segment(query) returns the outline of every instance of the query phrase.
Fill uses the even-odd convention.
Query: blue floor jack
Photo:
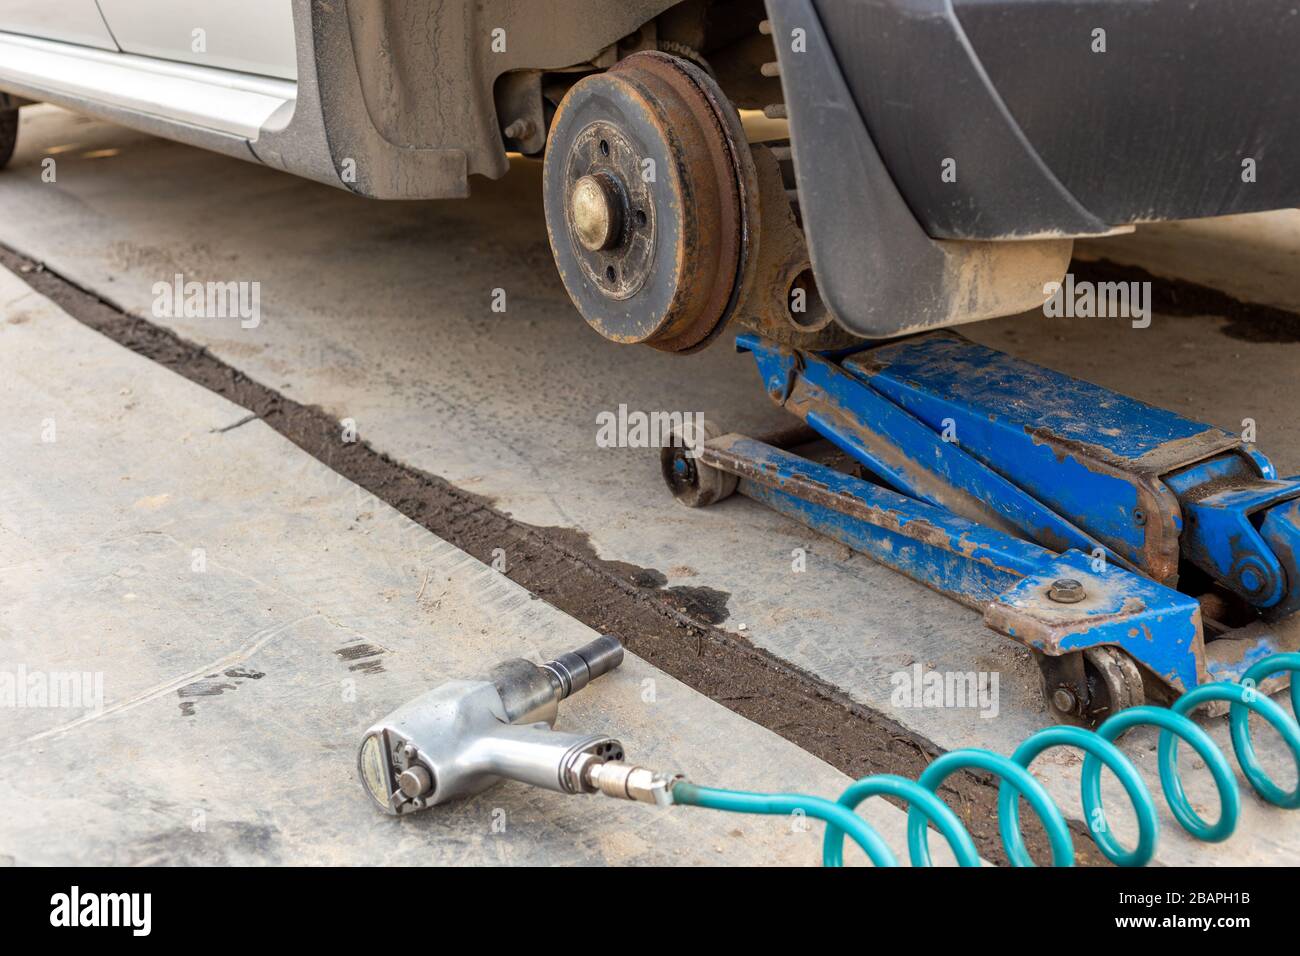
[[[987,626],[1032,650],[1042,672],[1045,701],[1061,722],[1091,725],[1124,708],[1150,701],[1166,703],[1209,681],[1239,680],[1256,661],[1300,645],[1300,479],[1279,480],[1270,461],[1237,435],[995,351],[947,330],[836,353],[801,352],[749,334],[738,339],[737,348],[754,356],[766,393],[847,457],[853,472],[710,424],[686,447],[664,448],[664,476],[678,501],[698,508],[738,491],[982,613]],[[1288,678],[1284,672],[1260,683],[1271,694]]]

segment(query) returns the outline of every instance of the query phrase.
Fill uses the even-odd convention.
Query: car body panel
[[[871,138],[917,220],[933,238],[984,240],[1095,234],[1136,222],[1204,217],[1287,207],[1300,203],[1300,174],[1291,158],[1300,152],[1300,20],[1294,0],[1037,0],[814,0],[818,15]],[[1254,178],[1243,175],[1245,160],[1254,160]],[[952,177],[940,176],[944,162],[952,161]]]
[[[247,97],[236,124],[210,107],[230,99],[216,88],[240,88],[253,80],[293,83],[278,77],[254,77],[247,72],[171,62],[172,66],[201,71],[215,94],[178,109],[174,99],[143,112],[122,104],[117,88],[73,89],[59,71],[61,55],[74,56],[87,48],[49,49],[45,64],[26,63],[22,76],[0,55],[0,90],[77,109],[156,134],[220,150],[372,198],[393,199],[460,198],[469,194],[469,175],[500,177],[510,168],[494,95],[498,79],[508,72],[579,68],[602,56],[612,65],[614,44],[674,4],[674,0],[488,0],[437,3],[391,0],[321,3],[316,0],[241,0],[234,6],[274,5],[281,26],[289,4],[297,86],[269,116]],[[123,53],[121,65],[142,75],[115,79],[138,90],[168,60]],[[174,55],[186,35],[176,23],[166,45]],[[280,30],[273,61],[288,75]],[[232,141],[232,131],[260,122],[261,129]],[[219,34],[228,22],[224,15],[215,20]],[[220,51],[208,30],[208,50]],[[265,54],[244,59],[267,63]]]
[[[297,67],[292,0],[99,0],[99,5],[119,46],[124,52],[292,80],[297,78]]]
[[[29,37],[0,33],[0,67],[10,89],[36,96],[53,88],[64,102],[87,102],[173,123],[200,127],[255,142],[275,114],[293,105],[297,87],[292,82],[101,50]]]
[[[798,209],[821,296],[840,326],[863,338],[885,338],[1029,309],[1067,266],[1072,238],[1129,230],[1134,222],[1272,209],[1300,204],[1300,173],[1288,159],[1300,151],[1299,19],[1291,0],[765,0],[779,64],[780,112],[789,118]],[[551,99],[544,100],[544,80],[562,92],[572,75],[611,67],[653,33],[677,0],[332,0],[99,0],[37,7],[29,0],[0,0],[0,21],[53,31],[90,31],[100,9],[124,53],[0,32],[0,91],[61,104],[164,136],[226,152],[375,199],[425,199],[466,197],[471,175],[499,178],[509,169],[507,128],[533,129],[539,150]],[[1106,52],[1091,48],[1100,22],[1108,28]],[[1247,179],[1244,162],[1258,165],[1258,177]]]
[[[1293,0],[1162,0],[1158,3],[1071,2],[1030,3],[1025,0],[956,0],[957,16],[990,81],[1028,141],[1062,185],[1098,218],[1110,224],[1207,217],[1285,207],[1300,203],[1300,168],[1293,160],[1300,146],[1300,8]],[[1093,52],[1093,32],[1105,29],[1106,52]],[[1242,176],[1245,159],[1255,160],[1254,178]]]
[[[980,267],[979,248],[1013,250],[1033,241],[1106,234],[1152,219],[1181,219],[1300,205],[1300,170],[1288,159],[1300,150],[1300,89],[1294,82],[1300,57],[1300,21],[1293,0],[1159,0],[766,0],[777,41],[803,224],[818,285],[839,325],[865,338],[885,338],[970,320],[966,291],[950,277],[971,274],[978,285],[1004,282],[996,271]],[[1092,52],[1096,23],[1109,23],[1106,52]],[[791,32],[806,32],[806,55],[791,50]],[[1011,278],[1033,264],[1008,261]],[[1044,294],[1061,273],[1041,276]],[[1109,18],[1120,7],[1131,11],[1123,20]],[[953,269],[958,255],[975,267]]]
[[[56,40],[110,50],[118,48],[94,0],[0,0],[0,31]]]

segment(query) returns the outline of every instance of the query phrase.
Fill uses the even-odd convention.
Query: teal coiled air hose
[[[955,813],[936,794],[947,776],[961,769],[981,770],[1000,777],[998,829],[1005,853],[1014,866],[1033,865],[1020,832],[1020,800],[1027,801],[1045,826],[1054,866],[1073,865],[1073,842],[1062,812],[1027,768],[1040,754],[1054,747],[1072,747],[1085,751],[1081,791],[1085,816],[1097,847],[1111,862],[1123,866],[1144,866],[1154,857],[1158,839],[1158,818],[1154,799],[1134,764],[1112,741],[1139,724],[1160,728],[1158,759],[1160,784],[1171,813],[1183,828],[1203,842],[1222,842],[1234,833],[1240,810],[1240,792],[1228,760],[1206,732],[1186,715],[1209,701],[1228,701],[1232,746],[1243,775],[1264,801],[1287,810],[1300,807],[1300,658],[1300,652],[1268,656],[1248,669],[1240,684],[1219,682],[1203,685],[1183,695],[1168,710],[1145,705],[1120,711],[1093,731],[1060,725],[1039,731],[1023,742],[1009,758],[981,749],[958,749],[937,758],[916,781],[889,774],[869,776],[853,783],[836,801],[802,794],[763,794],[704,787],[680,780],[672,789],[672,803],[742,813],[777,815],[801,814],[824,821],[823,866],[841,866],[845,837],[852,839],[878,867],[899,865],[883,839],[854,809],[871,796],[891,796],[908,804],[908,850],[913,866],[929,866],[928,824],[933,824],[948,842],[960,866],[977,866],[981,863],[972,838]],[[1250,734],[1249,713],[1257,713],[1280,734],[1296,761],[1298,782],[1290,793],[1270,779],[1258,761]],[[1220,795],[1218,821],[1208,824],[1192,807],[1185,793],[1177,765],[1178,742],[1187,742],[1208,767]],[[1136,813],[1139,833],[1136,846],[1127,850],[1109,833],[1102,804],[1101,770],[1108,767],[1122,784]],[[1291,673],[1290,695],[1294,716],[1256,689],[1261,681],[1282,671]]]

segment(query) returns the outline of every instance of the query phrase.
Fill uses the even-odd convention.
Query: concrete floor
[[[262,324],[249,330],[230,320],[156,318],[262,383],[357,422],[362,437],[395,458],[488,497],[523,521],[585,531],[602,557],[659,569],[672,585],[708,586],[730,595],[723,624],[947,748],[975,745],[1005,752],[1047,721],[1029,654],[984,629],[977,616],[740,498],[700,512],[677,507],[662,487],[653,451],[596,447],[596,414],[618,409],[702,411],[734,431],[756,430],[788,421],[763,398],[749,360],[720,346],[689,358],[615,347],[590,332],[573,310],[551,266],[538,194],[539,168],[523,160],[499,183],[476,182],[474,200],[442,203],[373,203],[255,167],[43,107],[25,111],[18,155],[0,182],[0,239],[133,313],[151,316],[154,283],[174,278],[261,282]],[[1259,345],[1223,337],[1221,318],[1157,318],[1149,329],[1134,330],[1121,320],[1058,320],[1032,316],[967,327],[978,340],[1235,431],[1246,416],[1258,422],[1260,444],[1287,474],[1300,471],[1300,430],[1295,427],[1293,393],[1300,369],[1300,345]],[[1165,862],[1300,863],[1300,821],[1244,797],[1243,831],[1229,844],[1208,848],[1185,839],[1166,814],[1159,859]],[[944,671],[997,671],[1001,676],[1000,714],[989,720],[972,710],[892,708],[890,675],[918,663]],[[1077,758],[1049,755],[1036,767],[1054,795],[1077,814]],[[1260,739],[1266,763],[1284,783],[1294,772],[1270,739]],[[1212,788],[1189,760],[1188,791],[1212,806]],[[1127,744],[1155,779],[1150,737]],[[58,160],[58,183],[40,182],[40,161],[49,154]],[[791,550],[809,549],[808,572],[792,573]],[[496,289],[506,290],[506,312],[491,311]],[[1226,727],[1213,728],[1226,746]]]
[[[0,507],[0,672],[30,676],[90,672],[102,679],[103,707],[0,707],[0,864],[224,864],[812,864],[820,860],[820,827],[784,818],[730,817],[695,809],[664,810],[594,797],[567,797],[508,783],[462,803],[397,821],[373,808],[355,776],[355,751],[364,728],[389,710],[444,680],[472,675],[513,654],[540,660],[590,640],[593,632],[398,514],[256,421],[238,426],[244,410],[92,332],[0,269],[0,371],[7,407],[0,443],[7,476]],[[617,732],[633,758],[649,766],[689,769],[697,781],[780,790],[795,784],[831,794],[850,782],[837,770],[630,656],[621,668],[562,705],[559,729]],[[904,847],[905,812],[875,800],[867,815],[894,847]]]

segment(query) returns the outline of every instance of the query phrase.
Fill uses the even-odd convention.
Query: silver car
[[[829,348],[1036,308],[1069,265],[1073,238],[1130,231],[1136,223],[1273,209],[1299,205],[1300,19],[1288,0],[525,0],[0,0],[0,162],[12,151],[19,106],[43,100],[380,199],[465,197],[473,176],[502,177],[512,152],[545,157],[544,201],[556,265],[579,312],[604,337],[679,353],[703,348],[731,324],[798,348]],[[741,114],[768,119],[766,133],[741,125]]]

